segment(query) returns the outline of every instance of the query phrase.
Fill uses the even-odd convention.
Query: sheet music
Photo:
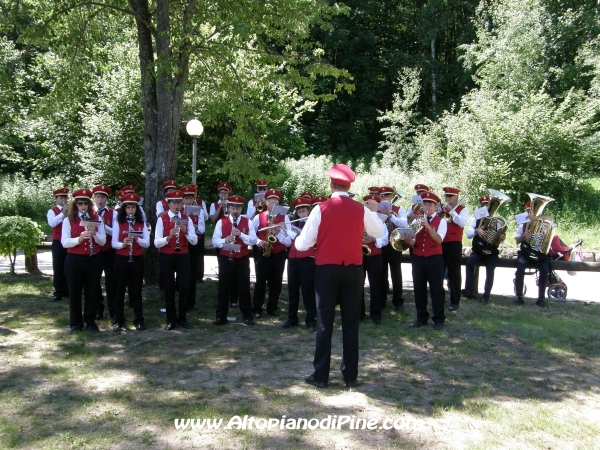
[[[518,225],[520,225],[527,222],[529,214],[526,212],[514,216]]]
[[[477,220],[484,218],[489,216],[488,208],[484,206],[475,210],[474,211],[474,215]]]
[[[273,208],[272,214],[275,215],[286,215],[289,209],[289,206],[281,205],[275,205]]]

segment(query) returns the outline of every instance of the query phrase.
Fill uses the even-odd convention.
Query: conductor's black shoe
[[[167,323],[165,329],[168,331],[170,331],[176,328],[176,325],[173,323]]]
[[[450,311],[454,311],[458,310],[459,306],[460,305],[457,305],[453,304],[449,306],[448,310]]]
[[[228,323],[227,319],[217,318],[217,319],[213,321],[213,324],[218,326],[227,324]]]
[[[443,323],[439,322],[437,323],[435,323],[433,327],[434,330],[442,330],[443,328]]]
[[[254,326],[255,324],[255,322],[250,318],[248,319],[244,319],[243,323],[248,326]]]
[[[461,290],[461,295],[466,298],[471,299],[476,299],[476,295],[470,290],[465,289]]]
[[[307,326],[308,329],[313,332],[316,332],[316,324],[312,322],[310,323],[308,323]]]
[[[355,388],[362,385],[364,383],[360,380],[356,379],[351,381],[346,381],[345,386],[348,388]]]
[[[86,330],[93,333],[98,333],[99,331],[99,330],[98,326],[94,323],[93,322],[88,324],[87,323]]]
[[[193,325],[192,327],[187,321],[180,321],[182,322],[178,322],[178,326],[179,326],[186,329],[193,329]]]
[[[257,319],[262,317],[262,314],[257,312],[256,311],[253,315],[253,317]]]
[[[135,326],[136,330],[139,331],[144,331],[145,329],[145,327],[143,323],[137,323]]]
[[[547,306],[546,302],[542,299],[538,299],[536,302],[536,305],[541,307],[545,307]]]
[[[298,321],[294,322],[292,320],[288,319],[284,325],[282,325],[282,328],[286,328],[285,329],[293,327],[298,325]]]
[[[113,323],[112,329],[114,332],[118,332],[121,331],[122,327],[120,324],[116,323],[114,325]]]
[[[418,328],[423,326],[426,325],[426,322],[422,322],[418,320],[414,322],[413,323],[412,327],[414,328]]]
[[[280,315],[280,313],[276,310],[272,310],[274,311],[267,311],[267,315],[268,314],[275,317],[279,317]]]
[[[524,305],[524,302],[523,297],[518,297],[516,301],[515,300],[515,304],[520,306]]]
[[[314,386],[320,388],[327,388],[328,386],[328,382],[318,381],[314,378],[314,374],[304,379],[306,383]]]

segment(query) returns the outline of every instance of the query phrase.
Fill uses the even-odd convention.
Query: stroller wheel
[[[514,295],[517,296],[516,283],[516,279],[513,279],[513,287]],[[523,296],[525,296],[527,292],[527,287],[524,283],[523,288]]]
[[[566,299],[567,295],[567,286],[559,283],[554,283],[556,284],[553,284],[548,287],[547,294],[548,298],[550,298],[562,300]]]

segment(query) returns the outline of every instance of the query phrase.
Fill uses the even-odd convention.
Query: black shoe
[[[489,302],[489,298],[488,298],[484,296],[483,298],[482,296],[481,303],[485,305],[486,304]]]
[[[231,303],[230,306],[232,308],[236,308],[238,307],[238,303]]]
[[[394,308],[394,310],[399,312],[404,311],[403,305],[395,305]]]
[[[308,323],[307,326],[308,329],[313,332],[316,332],[316,324],[311,322],[312,323]]]
[[[345,386],[348,388],[355,388],[362,385],[364,383],[360,380],[356,379],[351,381],[346,381]]]
[[[248,326],[254,326],[255,324],[255,322],[250,318],[248,319],[244,319],[243,323]]]
[[[381,324],[381,319],[371,319],[373,320],[373,324],[377,326]]]
[[[279,317],[280,315],[280,313],[276,310],[272,311],[267,311],[267,314],[275,317]]]
[[[520,306],[524,305],[524,302],[523,297],[518,297],[516,301],[515,300],[515,304]]]
[[[466,298],[471,299],[476,299],[476,296],[472,291],[464,289],[462,290],[461,291],[461,295]]]
[[[81,324],[77,325],[74,325],[70,326],[70,332],[73,333],[78,332],[83,330],[83,325]]]
[[[114,325],[113,323],[112,329],[114,332],[118,332],[122,330],[122,326],[120,324],[116,323]]]
[[[437,323],[435,323],[433,329],[436,330],[442,330],[443,328],[443,323],[439,322]]]
[[[458,310],[459,306],[460,305],[457,305],[453,304],[449,306],[448,310],[450,311],[454,311]]]
[[[536,302],[536,305],[541,307],[545,307],[547,306],[546,302],[542,299],[538,299]]]
[[[51,302],[57,302],[62,300],[62,297],[58,296],[54,296],[51,298]]]
[[[195,306],[196,305],[191,305],[187,307],[187,311],[191,311],[196,309]]]
[[[422,322],[418,320],[414,322],[413,323],[412,327],[414,328],[418,328],[423,326],[426,325],[426,322]]]
[[[296,326],[298,325],[298,321],[294,322],[292,320],[288,319],[284,325],[282,325],[282,328],[286,329],[291,327]]]
[[[256,311],[253,315],[254,318],[258,319],[262,317],[262,314],[257,312]]]
[[[93,333],[98,333],[99,331],[99,330],[98,326],[94,323],[93,322],[88,324],[87,323],[86,330]]]
[[[137,331],[144,331],[145,329],[145,327],[143,323],[139,323],[135,324],[135,327]]]
[[[314,377],[314,374],[304,379],[306,383],[314,386],[320,388],[327,388],[328,386],[328,382],[317,381]]]
[[[168,323],[167,322],[165,330],[170,331],[176,328],[176,325],[173,323]]]
[[[218,326],[227,324],[228,323],[227,319],[217,318],[217,319],[213,321],[213,324]]]
[[[95,316],[95,320],[100,320],[104,318],[104,317],[103,313],[99,314],[96,314]]]
[[[182,322],[178,322],[178,326],[179,326],[185,329],[193,329],[193,325],[192,327],[187,321],[180,321]]]

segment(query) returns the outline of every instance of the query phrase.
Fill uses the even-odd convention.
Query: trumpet
[[[256,211],[259,213],[264,211],[265,207],[265,201],[263,200],[259,200],[256,205]]]
[[[230,215],[229,208],[229,202],[226,200],[224,200],[223,203],[224,204],[223,209],[223,213],[225,217],[228,217]]]
[[[68,202],[66,201],[64,202],[63,202],[59,205],[61,206],[63,215],[68,216],[69,211]]]

